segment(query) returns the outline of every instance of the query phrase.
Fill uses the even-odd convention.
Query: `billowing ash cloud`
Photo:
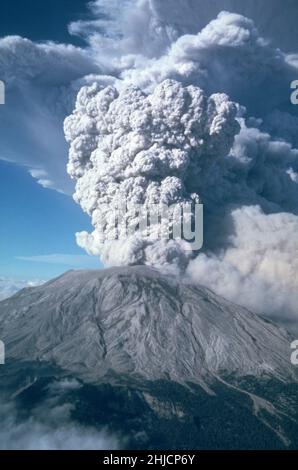
[[[71,24],[69,28],[72,33],[82,35],[89,46],[84,48],[50,42],[38,43],[16,36],[0,38],[0,79],[6,82],[7,106],[1,107],[0,158],[23,165],[41,185],[68,193],[72,193],[73,187],[66,173],[67,149],[63,138],[62,121],[71,111],[76,94],[81,87],[95,79],[104,84],[114,83],[120,77],[129,83],[131,79],[141,87],[153,88],[164,79],[171,78],[202,87],[206,93],[226,92],[232,100],[240,102],[261,116],[277,107],[287,108],[289,81],[297,78],[297,59],[295,54],[287,55],[276,48],[280,47],[285,51],[295,52],[297,41],[297,29],[295,25],[298,7],[293,0],[270,0],[270,7],[257,0],[210,0],[207,5],[205,0],[97,0],[90,3],[96,18],[92,21],[81,21]],[[273,41],[274,48],[261,39],[260,35]],[[223,10],[231,11],[216,19],[216,15]],[[260,30],[259,35],[251,18]],[[232,13],[245,14],[246,18]]]
[[[185,267],[189,252],[185,251],[184,242],[175,240],[163,241],[144,238],[142,232],[137,232],[123,240],[113,242],[115,226],[114,214],[110,207],[118,207],[125,201],[128,210],[126,223],[133,224],[136,204],[149,209],[156,205],[168,205],[199,202],[200,181],[204,176],[204,171],[228,154],[240,126],[236,120],[237,106],[224,94],[214,94],[208,98],[201,89],[193,86],[186,87],[175,81],[167,80],[158,85],[149,96],[133,85],[119,90],[110,86],[102,90],[98,86],[84,87],[79,93],[74,113],[65,120],[65,134],[70,146],[68,173],[77,180],[75,199],[91,217],[95,229],[92,234],[82,233],[77,235],[78,243],[90,253],[101,256],[106,264],[145,264],[161,266],[167,264]]]
[[[290,102],[290,82],[298,76],[296,56],[286,54],[261,37],[253,21],[236,13],[222,12],[199,32],[190,28],[191,34],[181,34],[169,17],[161,22],[162,6],[158,1],[140,1],[138,12],[141,18],[151,16],[150,31],[158,31],[158,41],[167,46],[161,47],[154,42],[138,49],[136,22],[128,26],[125,17],[133,14],[126,6],[122,31],[107,39],[95,31],[88,37],[94,50],[104,44],[115,60],[110,61],[118,72],[117,90],[94,85],[81,91],[74,114],[66,120],[66,136],[71,145],[68,171],[77,181],[75,198],[92,218],[95,232],[78,234],[78,243],[89,252],[101,257],[109,264],[143,263],[183,269],[193,281],[206,285],[223,296],[259,312],[290,322],[297,322],[298,282],[297,276],[298,182],[297,118]],[[189,201],[194,197],[204,204],[204,249],[192,259],[180,243],[145,243],[139,235],[117,245],[108,241],[109,233],[108,215],[100,210],[102,204],[125,198],[137,203]],[[99,235],[102,221],[105,227],[103,245]]]
[[[74,189],[66,173],[65,168],[67,161],[67,148],[63,133],[63,121],[66,115],[70,113],[77,93],[82,86],[92,80],[99,69],[86,51],[77,47],[49,42],[45,43],[35,43],[27,39],[17,36],[11,36],[0,39],[0,79],[5,82],[6,94],[6,105],[1,107],[0,150],[0,160],[17,163],[24,166],[30,173],[42,186],[71,194]],[[96,78],[104,83],[109,83],[109,77],[102,76]]]
[[[240,118],[241,129],[227,158],[222,160],[222,165],[205,177],[201,191],[202,199],[205,205],[205,250],[189,264],[188,273],[194,281],[202,283],[229,299],[242,304],[259,313],[264,313],[287,322],[297,322],[298,282],[298,240],[297,236],[298,230],[298,151],[285,141],[272,139],[270,135],[257,128],[258,121]]]
[[[270,0],[270,6],[257,0],[97,0],[92,2],[95,21],[81,21],[70,25],[70,32],[84,36],[87,42],[85,49],[51,43],[37,44],[18,37],[0,39],[0,78],[7,82],[7,98],[11,105],[3,107],[0,147],[0,157],[26,165],[41,184],[67,192],[73,191],[65,172],[66,150],[63,143],[62,122],[73,106],[73,97],[82,85],[97,83],[80,91],[75,113],[66,121],[66,132],[71,148],[68,171],[76,181],[76,199],[91,216],[95,230],[92,234],[82,233],[77,236],[79,244],[109,264],[144,263],[185,268],[194,281],[205,285],[228,298],[258,311],[290,321],[297,321],[298,288],[297,271],[298,169],[297,107],[290,104],[290,82],[298,77],[297,42],[297,3],[292,0]],[[198,199],[204,204],[204,250],[193,260],[189,260],[189,252],[183,251],[183,244],[171,242],[148,243],[136,236],[123,243],[108,242],[112,232],[108,214],[102,211],[103,203],[113,203],[122,198],[147,204],[151,201],[182,202]],[[214,107],[214,122],[219,123],[218,134],[211,132],[213,126],[208,122],[213,93],[226,93],[229,97]],[[165,83],[180,90],[162,100],[160,95]],[[237,119],[241,127],[239,135],[234,122],[234,105],[228,105],[229,100],[239,103]],[[154,113],[158,115],[160,130],[153,120]],[[220,106],[230,109],[227,116]],[[18,138],[12,139],[11,128]],[[103,224],[103,240],[99,235]],[[103,88],[111,84],[117,88]]]
[[[298,272],[298,217],[288,213],[275,213],[267,214],[263,212],[260,206],[244,206],[232,209],[223,216],[223,220],[217,219],[218,227],[222,227],[222,221],[228,228],[228,236],[215,251],[208,250],[189,263],[188,274],[192,280],[203,284],[224,297],[232,300],[236,303],[244,305],[256,313],[265,314],[276,320],[286,324],[297,332]]]
[[[99,52],[98,57],[101,61],[103,49],[120,53],[123,57],[123,53],[144,55],[148,57],[158,57],[165,52],[170,45],[181,36],[188,34],[196,34],[201,30],[222,11],[237,13],[253,20],[263,37],[269,38],[275,46],[287,52],[295,52],[298,36],[298,32],[296,27],[297,7],[295,0],[270,0],[270,4],[256,0],[209,0],[207,5],[206,0],[93,0],[90,5],[96,18],[88,21],[79,20],[72,23],[69,28],[71,33],[82,36],[89,41],[93,49]]]
[[[297,63],[291,62],[283,52],[273,47],[268,41],[261,37],[253,21],[241,15],[228,12],[222,12],[204,28],[196,34],[183,35],[171,44],[165,54],[157,58],[137,57],[133,65],[122,71],[122,76],[124,80],[135,83],[145,89],[149,89],[166,78],[176,79],[186,84],[192,84],[200,86],[208,93],[224,91],[234,100],[246,106],[249,112],[263,116],[282,104],[289,102],[289,85],[298,75]]]

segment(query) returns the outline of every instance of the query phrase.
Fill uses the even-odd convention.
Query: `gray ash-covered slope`
[[[108,427],[111,431],[125,437],[126,447],[161,448],[273,448],[297,447],[297,372],[290,362],[290,338],[284,330],[236,305],[232,304],[203,287],[196,287],[147,267],[129,267],[95,271],[72,271],[42,286],[25,289],[9,299],[0,302],[0,337],[6,344],[6,365],[0,369],[2,392],[17,397],[20,404],[25,400],[27,408],[34,406],[34,399],[42,397],[44,387],[61,376],[75,377],[83,383],[79,392],[73,391],[74,417],[82,423]]]

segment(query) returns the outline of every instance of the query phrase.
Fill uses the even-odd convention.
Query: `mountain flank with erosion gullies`
[[[61,400],[72,404],[71,419],[80,425],[106,430],[115,436],[124,448],[221,449],[277,449],[298,448],[297,373],[290,361],[291,337],[284,329],[216,295],[209,289],[191,284],[148,267],[136,266],[101,270],[71,271],[41,286],[24,289],[12,297],[0,302],[0,337],[6,347],[6,364],[0,368],[0,393],[8,401],[13,400],[21,421],[42,403],[50,387],[64,380],[77,381],[78,387],[67,387]]]

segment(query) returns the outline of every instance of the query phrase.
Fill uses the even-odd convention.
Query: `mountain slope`
[[[297,372],[290,362],[290,338],[284,330],[253,314],[217,296],[206,288],[193,286],[144,266],[96,271],[72,271],[39,287],[26,289],[0,303],[0,338],[5,342],[7,363],[0,372],[5,377],[2,387],[5,392],[21,397],[44,385],[43,379],[52,380],[61,375],[74,377],[82,382],[84,410],[94,407],[93,416],[101,410],[99,425],[109,425],[115,431],[129,435],[128,446],[174,446],[206,448],[226,448],[273,448],[294,446],[297,432],[295,401],[297,397]],[[156,426],[164,428],[156,444],[154,430]],[[127,407],[133,424],[128,425],[123,414]],[[143,432],[147,438],[140,443],[135,436]],[[186,440],[186,426],[195,428]],[[89,393],[98,395],[98,400],[90,402]],[[84,421],[84,415],[78,410],[79,419]],[[173,438],[173,423],[178,434]],[[220,434],[224,428],[226,437]]]

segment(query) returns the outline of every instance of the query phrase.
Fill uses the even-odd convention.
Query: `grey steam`
[[[128,3],[121,34],[103,35],[95,29],[89,36],[90,49],[103,68],[114,78],[108,82],[96,78],[96,84],[81,89],[73,114],[65,120],[65,134],[70,146],[68,172],[76,183],[75,199],[90,216],[95,231],[77,233],[77,243],[89,253],[99,257],[108,265],[146,264],[186,273],[194,282],[207,286],[217,293],[255,311],[297,326],[298,279],[298,181],[297,116],[289,101],[291,81],[298,77],[297,55],[286,53],[262,37],[252,20],[233,12],[222,12],[201,30],[191,27],[175,28],[176,20],[163,16],[169,2],[140,0]],[[199,254],[185,250],[185,240],[144,240],[140,230],[124,240],[115,241],[113,236],[114,224],[107,206],[125,201],[130,208],[135,204],[177,204],[199,200],[204,206],[204,248]],[[179,3],[178,15],[185,19],[185,11],[193,11],[191,0]],[[128,222],[134,223],[134,212],[128,210]],[[95,4],[109,6],[110,2],[99,0]],[[146,44],[139,40],[140,34],[146,38]],[[104,88],[104,83],[112,83],[113,87]]]
[[[91,217],[94,230],[91,234],[84,232],[77,234],[77,243],[89,253],[100,256],[107,265],[147,264],[162,267],[173,267],[178,270],[185,269],[192,254],[184,248],[185,240],[150,238],[143,237],[141,230],[137,230],[124,240],[114,240],[115,220],[111,207],[118,207],[124,200],[127,207],[127,223],[132,226],[135,216],[134,207],[139,204],[149,209],[160,204],[169,205],[199,202],[199,190],[205,167],[209,168],[229,153],[235,136],[241,129],[236,119],[237,107],[225,94],[213,94],[208,98],[200,88],[193,86],[184,86],[175,80],[165,80],[155,88],[151,94],[146,94],[138,87],[126,86],[119,90],[110,86],[101,90],[98,85],[83,88],[79,93],[74,113],[65,120],[65,134],[70,146],[68,172],[76,181],[75,199]]]

